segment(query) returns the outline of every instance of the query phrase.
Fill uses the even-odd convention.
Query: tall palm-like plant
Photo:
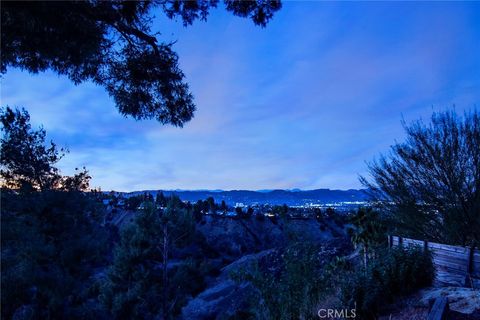
[[[367,209],[359,209],[352,221],[354,228],[350,229],[351,242],[357,247],[360,246],[363,250],[363,259],[364,267],[367,268],[368,262],[369,254],[375,254],[375,248],[385,241],[385,228],[379,218],[378,213],[369,208]]]

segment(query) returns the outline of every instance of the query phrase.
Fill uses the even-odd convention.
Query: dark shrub
[[[395,297],[413,292],[415,290],[431,284],[433,280],[435,271],[432,262],[431,255],[428,251],[426,252],[421,248],[413,247],[408,248],[397,248],[387,249],[381,253],[377,259],[371,261],[366,271],[362,267],[352,271],[346,271],[341,278],[340,291],[340,298],[345,305],[351,308],[356,307],[356,312],[361,318],[372,319],[376,317],[381,310],[382,306],[394,302]]]
[[[269,257],[268,262],[254,263],[248,268],[242,269],[232,273],[230,277],[239,282],[250,281],[257,290],[257,294],[252,297],[252,307],[249,315],[255,315],[254,319],[270,319],[283,320],[316,318],[315,306],[323,293],[324,287],[321,269],[323,262],[322,258],[319,254],[319,248],[310,243],[296,243],[289,246],[276,256]]]

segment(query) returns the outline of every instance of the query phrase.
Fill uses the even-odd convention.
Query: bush
[[[257,290],[257,294],[252,299],[252,309],[247,311],[255,315],[254,319],[278,319],[282,320],[299,319],[313,319],[317,317],[315,308],[324,291],[321,267],[323,262],[318,253],[318,247],[305,243],[297,243],[288,247],[278,256],[269,258],[268,265],[253,264],[248,270],[244,269],[232,274],[231,277],[238,282],[248,281],[252,283]]]
[[[188,259],[169,272],[170,282],[173,287],[169,291],[170,299],[174,301],[171,313],[178,315],[180,312],[182,307],[186,304],[189,297],[194,296],[198,294],[206,288],[204,268],[197,262],[192,259]]]
[[[362,318],[371,319],[375,318],[385,304],[392,303],[397,296],[407,294],[432,283],[435,271],[433,265],[430,252],[425,252],[422,248],[413,247],[409,248],[394,248],[383,251],[376,260],[371,261],[367,269],[361,268],[351,271],[346,271],[340,278],[340,300],[347,306],[351,308],[356,308],[356,313]]]
[[[107,230],[101,227],[93,220],[97,215],[95,203],[88,194],[77,192],[48,191],[19,194],[5,190],[1,191],[2,208],[1,223],[2,227],[1,244],[2,249],[1,300],[2,307],[1,318],[12,318],[16,309],[28,306],[33,310],[35,318],[74,318],[73,310],[93,296],[83,295],[91,284],[91,278],[94,269],[105,264],[109,248]]]

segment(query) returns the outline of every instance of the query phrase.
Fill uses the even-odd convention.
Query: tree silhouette
[[[14,110],[7,107],[0,110],[0,120],[2,127],[3,136],[0,140],[1,144],[0,151],[0,175],[3,181],[5,187],[26,191],[39,190],[43,191],[51,189],[76,190],[86,190],[89,186],[90,177],[87,170],[84,168],[72,177],[61,176],[56,164],[68,151],[63,148],[58,148],[54,142],[46,143],[46,131],[42,128],[35,130],[31,128],[30,121],[30,116],[26,110]]]
[[[173,311],[179,298],[175,293],[181,283],[175,283],[171,278],[173,273],[168,270],[169,261],[174,250],[190,243],[195,232],[195,222],[191,212],[187,211],[178,197],[172,196],[169,200],[166,209],[161,213],[155,209],[152,203],[148,203],[143,211],[138,215],[133,224],[122,232],[120,244],[116,247],[114,261],[103,284],[100,298],[115,318],[152,319],[162,314],[162,319],[171,319]]]
[[[476,110],[459,117],[454,111],[434,113],[428,126],[420,120],[409,125],[403,123],[407,136],[405,142],[393,145],[389,154],[369,164],[370,180],[362,176],[361,181],[370,190],[374,200],[382,206],[384,212],[391,220],[396,230],[408,236],[421,237],[425,239],[464,245],[480,245],[480,179],[480,114]]]
[[[96,204],[97,193],[82,192],[88,188],[90,177],[85,169],[72,176],[62,176],[56,165],[63,156],[65,150],[57,148],[53,142],[46,143],[46,131],[42,128],[35,130],[31,128],[28,111],[8,108],[0,109],[0,119],[2,126],[0,173],[2,178],[1,203],[1,223],[2,227],[1,244],[2,275],[1,280],[2,298],[1,318],[18,318],[20,313],[29,318],[78,318],[80,312],[90,312],[89,318],[96,318],[94,309],[89,309],[85,302],[92,296],[83,294],[91,284],[88,269],[94,265],[104,264],[108,248],[107,239],[108,235],[99,222],[105,212]]]
[[[178,64],[178,56],[172,48],[172,43],[160,42],[157,38],[158,34],[150,31],[153,20],[152,11],[163,13],[171,19],[180,18],[185,26],[192,24],[197,19],[206,20],[210,9],[217,6],[219,0],[199,1],[160,0],[156,1],[91,1],[65,1],[3,2],[1,13],[1,60],[0,71],[3,75],[9,67],[17,67],[32,73],[36,73],[50,69],[61,75],[65,75],[76,84],[86,81],[91,81],[105,88],[116,104],[121,114],[138,119],[155,119],[164,124],[181,126],[193,117],[195,105],[184,75]],[[275,0],[255,1],[225,0],[226,10],[237,16],[249,18],[257,25],[264,26],[281,6],[280,2]]]

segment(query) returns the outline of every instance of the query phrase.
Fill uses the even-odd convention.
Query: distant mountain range
[[[322,204],[345,202],[368,201],[368,196],[365,189],[334,190],[328,189],[302,190],[295,189],[290,190],[260,190],[256,191],[242,190],[233,190],[229,191],[219,190],[151,190],[137,191],[123,194],[130,196],[146,193],[151,193],[154,197],[158,192],[162,192],[166,197],[176,193],[182,200],[193,202],[200,200],[204,200],[209,197],[213,197],[218,204],[223,200],[229,205],[234,205],[237,203],[242,203],[246,205],[259,204],[263,204],[280,205],[285,204],[292,206],[304,205],[309,203]]]

